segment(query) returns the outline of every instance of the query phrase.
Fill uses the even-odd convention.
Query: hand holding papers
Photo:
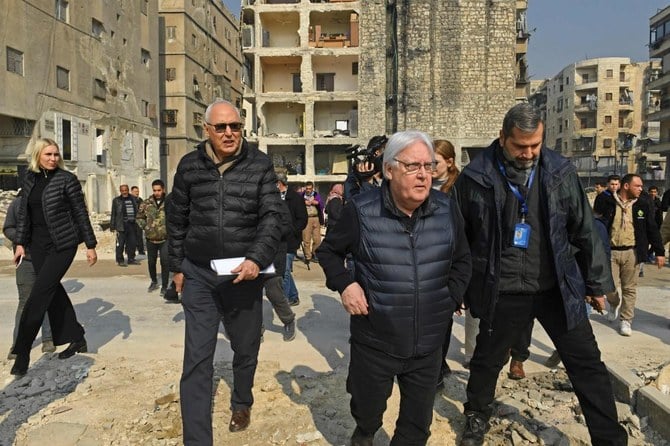
[[[258,274],[271,274],[276,272],[273,264],[258,272],[258,266],[253,262],[242,257],[236,257],[232,258],[213,259],[210,263],[212,270],[216,272],[218,276],[237,276],[233,281],[233,283],[237,283],[243,280],[252,280],[256,278]]]

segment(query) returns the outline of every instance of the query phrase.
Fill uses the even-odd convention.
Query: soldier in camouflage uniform
[[[137,219],[137,223],[145,231],[148,269],[151,280],[151,282],[148,288],[148,293],[158,289],[156,266],[158,256],[160,256],[161,276],[161,283],[160,294],[163,298],[167,290],[169,277],[167,233],[165,210],[165,187],[162,180],[158,179],[152,182],[152,195],[143,201],[139,208]]]

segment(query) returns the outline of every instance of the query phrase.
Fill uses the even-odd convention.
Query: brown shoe
[[[232,432],[237,432],[245,430],[249,426],[250,422],[250,408],[244,408],[246,409],[233,410],[233,411],[229,425],[229,430]]]
[[[520,380],[525,378],[525,373],[523,367],[523,362],[512,359],[510,363],[510,367],[508,375],[509,378],[515,380]]]

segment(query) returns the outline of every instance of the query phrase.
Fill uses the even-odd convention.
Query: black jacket
[[[76,247],[83,241],[87,248],[96,248],[97,242],[89,217],[81,186],[76,176],[70,172],[57,168],[53,171],[49,171],[47,175],[53,175],[44,189],[42,196],[42,207],[50,236],[57,251]],[[18,209],[15,245],[30,245],[31,235],[31,224],[28,209],[28,200],[23,198]],[[37,175],[43,175],[43,172],[33,172],[29,171],[26,175],[21,192],[22,197],[28,197],[34,186]]]
[[[431,191],[429,198],[414,213],[411,219],[397,210],[387,184],[369,192],[357,195],[345,206],[342,221],[347,223],[334,226],[316,251],[326,275],[326,286],[341,293],[354,280],[343,265],[346,254],[352,253],[355,263],[355,279],[363,289],[369,305],[367,316],[352,316],[350,324],[351,339],[397,357],[407,358],[429,354],[442,346],[445,338],[448,322],[461,301],[470,276],[470,257],[465,239],[462,218],[455,201],[438,191]]]
[[[542,147],[539,163],[541,175],[539,181],[543,219],[548,223],[547,228],[551,250],[555,271],[567,319],[568,329],[572,329],[586,318],[584,300],[587,295],[600,296],[614,289],[610,266],[604,251],[604,247],[593,227],[594,221],[591,209],[573,166],[567,159],[546,147]],[[465,296],[465,302],[474,316],[492,323],[498,296],[502,242],[501,220],[508,187],[497,167],[495,159],[495,149],[500,147],[497,139],[465,168],[456,182],[456,197],[460,204],[472,257],[472,278]]]
[[[124,217],[124,202],[125,198],[120,195],[114,198],[112,202],[111,214],[110,219],[110,228],[112,231],[125,232]],[[139,210],[139,202],[137,198],[133,195],[129,194],[128,198],[132,201],[135,211],[135,219]]]
[[[174,177],[172,192],[166,210],[170,264],[170,271],[180,272],[184,257],[200,267],[210,268],[210,260],[218,258],[243,257],[253,261],[262,269],[271,264],[275,257],[281,235],[278,229],[280,223],[279,208],[282,204],[276,185],[276,178],[271,161],[267,155],[249,146],[244,140],[241,152],[230,167],[221,175],[217,167],[205,152],[205,141],[199,144],[196,151],[186,154],[180,161]]]
[[[307,224],[307,213],[303,198],[300,194],[288,188],[285,197],[285,202],[288,207],[291,218],[291,223],[292,225],[290,233],[286,236],[287,248],[287,252],[295,254],[302,241],[302,232]]]
[[[640,196],[632,206],[635,243],[636,263],[641,263],[646,261],[648,257],[648,251],[650,244],[656,256],[665,256],[665,250],[661,238],[660,231],[655,221],[653,205],[649,197]],[[615,198],[609,192],[605,191],[598,195],[594,204],[594,211],[601,215],[606,224],[609,233],[611,236],[611,229],[615,214],[617,205]]]

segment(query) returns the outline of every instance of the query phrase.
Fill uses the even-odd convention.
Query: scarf
[[[617,205],[621,208],[622,212],[622,218],[621,229],[625,229],[629,219],[627,214],[637,200],[637,198],[630,200],[624,202],[621,198],[618,193],[614,193],[613,196]]]

